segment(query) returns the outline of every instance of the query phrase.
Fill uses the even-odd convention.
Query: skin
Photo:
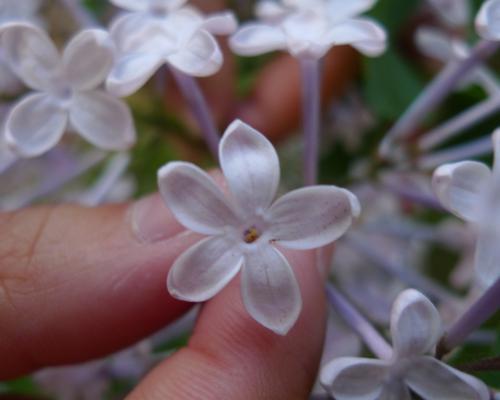
[[[158,213],[163,213],[169,237],[155,243],[144,243],[134,235],[130,220],[132,204],[120,204],[89,209],[72,205],[42,206],[0,215],[0,381],[16,378],[44,367],[77,363],[104,356],[130,345],[164,327],[188,311],[192,305],[172,299],[165,287],[166,277],[175,259],[200,237],[184,230],[164,206],[158,206]],[[127,398],[132,400],[263,399],[306,399],[315,380],[323,343],[326,318],[322,276],[316,267],[315,252],[283,251],[295,271],[303,299],[303,308],[299,319],[287,336],[279,336],[257,324],[247,313],[241,301],[239,276],[203,307],[188,345],[158,365]],[[300,96],[300,79],[297,61],[288,56],[280,55],[260,73],[250,98],[236,102],[233,89],[234,63],[228,63],[229,79],[222,79],[223,73],[202,81],[209,97],[219,98],[212,103],[219,124],[223,125],[236,117],[242,118],[268,134],[274,140],[279,140],[299,124]],[[357,56],[348,48],[337,48],[330,53],[325,62],[325,101],[342,90],[357,70]]]

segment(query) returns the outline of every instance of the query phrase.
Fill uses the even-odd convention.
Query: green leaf
[[[419,75],[396,53],[389,49],[383,56],[376,58],[368,58],[364,60],[365,91],[366,98],[371,108],[380,118],[394,120],[398,118],[410,105],[417,97],[424,87],[423,81]]]

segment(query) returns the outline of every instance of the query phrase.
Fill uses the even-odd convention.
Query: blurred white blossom
[[[362,399],[367,400],[388,399],[411,400],[410,389],[425,400],[447,399],[466,400],[489,400],[489,390],[481,381],[451,367],[431,356],[443,332],[441,320],[438,312],[434,306],[426,297],[416,290],[408,289],[400,294],[394,303],[391,315],[391,332],[394,349],[392,358],[388,360],[378,360],[362,358],[346,357],[334,359],[322,369],[320,378],[327,391],[338,400]]]
[[[464,27],[468,24],[471,17],[471,8],[469,0],[428,0],[429,3],[438,14],[442,21],[451,27]]]
[[[118,50],[118,59],[107,81],[107,89],[119,96],[127,96],[140,89],[162,65],[166,64],[190,76],[200,77],[212,75],[219,71],[223,63],[223,55],[214,35],[223,35],[232,33],[237,27],[237,22],[232,12],[222,12],[206,16],[193,7],[181,7],[186,1],[154,0],[130,1],[126,0],[112,0],[115,4],[131,11],[117,18],[110,27],[110,34]]]
[[[476,272],[480,282],[487,286],[493,284],[500,276],[500,249],[498,245],[500,237],[500,231],[498,221],[500,198],[500,129],[493,134],[493,140],[495,152],[495,161],[493,170],[481,163],[474,161],[463,161],[451,164],[445,164],[436,170],[433,177],[433,184],[434,190],[442,205],[448,210],[462,219],[472,224],[477,234],[477,241],[475,259]]]
[[[41,155],[55,146],[60,140],[67,129],[74,131],[99,148],[106,150],[123,150],[129,148],[135,141],[135,129],[130,111],[125,103],[117,99],[99,88],[113,65],[113,46],[106,31],[95,29],[84,30],[71,40],[61,56],[47,35],[36,26],[23,23],[10,23],[2,27],[0,44],[3,49],[5,57],[10,66],[26,85],[35,90],[13,107],[6,121],[5,137],[8,143],[22,156],[29,157]]]
[[[500,0],[486,0],[482,5],[477,15],[476,20],[476,28],[480,36],[488,40],[500,40]]]
[[[253,318],[266,327],[280,334],[286,334],[298,318],[302,305],[300,291],[292,270],[287,260],[275,245],[296,249],[310,249],[320,247],[332,242],[344,234],[360,211],[356,197],[346,190],[331,186],[314,186],[293,191],[274,202],[280,178],[279,160],[273,146],[263,135],[240,121],[235,121],[228,128],[220,144],[219,155],[221,166],[232,196],[227,199],[211,177],[192,164],[181,162],[169,163],[159,171],[159,188],[167,205],[181,224],[194,231],[209,236],[190,248],[176,260],[168,276],[168,288],[171,294],[179,299],[200,302],[208,300],[216,294],[242,270],[242,298],[247,310]]]
[[[347,44],[354,47],[366,55],[373,56],[379,55],[385,51],[386,45],[386,32],[379,24],[367,18],[358,15],[368,10],[375,4],[376,0],[316,0],[312,1],[294,0],[288,0],[276,1],[266,0],[259,3],[257,7],[257,12],[260,22],[250,22],[243,25],[238,32],[231,37],[230,44],[233,51],[240,55],[253,56],[276,50],[286,50],[296,57],[318,59],[322,57],[334,46]]]

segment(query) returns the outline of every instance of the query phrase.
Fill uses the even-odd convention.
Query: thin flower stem
[[[220,134],[216,126],[204,95],[195,78],[187,75],[171,67],[171,71],[182,93],[189,105],[193,114],[196,119],[207,145],[215,160],[218,160],[218,149],[220,138]]]
[[[387,273],[396,277],[408,285],[412,286],[421,291],[432,299],[435,300],[448,303],[453,303],[459,298],[446,289],[428,278],[419,274],[408,267],[399,265],[386,258],[384,254],[357,235],[350,233],[342,239],[345,244],[349,246],[357,252],[371,261],[375,265]]]
[[[424,206],[430,208],[442,211],[443,208],[436,198],[430,196],[415,189],[410,188],[406,186],[393,183],[382,183],[381,187],[386,190],[410,202]]]
[[[466,58],[457,62],[448,64],[442,71],[419,96],[405,113],[387,134],[380,146],[379,153],[382,157],[389,157],[393,143],[412,132],[425,118],[433,109],[437,107],[463,77],[474,68],[483,60],[492,55],[499,47],[500,43],[486,40],[482,40],[471,50],[470,55]]]
[[[493,146],[490,135],[486,137],[482,138],[444,150],[429,154],[421,158],[417,163],[418,167],[422,169],[433,169],[443,164],[481,156],[491,153],[493,149]]]
[[[438,356],[441,357],[448,353],[456,347],[460,345],[477,329],[500,309],[500,278],[450,327],[438,346]]]
[[[83,28],[88,28],[97,27],[101,25],[94,17],[92,14],[85,9],[80,0],[60,0],[63,6],[69,11],[76,22]]]
[[[452,118],[433,130],[425,134],[419,141],[418,146],[420,151],[428,151],[438,146],[447,140],[455,136],[485,119],[500,109],[500,96],[497,95],[481,102],[460,114]]]
[[[366,345],[378,358],[388,360],[392,358],[393,351],[391,347],[387,342],[373,326],[336,288],[333,284],[327,282],[326,289],[326,294],[330,303],[347,325],[351,327],[356,332]]]
[[[321,65],[319,60],[308,59],[301,60],[303,100],[304,147],[304,179],[306,185],[313,185],[317,183],[318,175],[319,151],[320,122],[321,114]]]
[[[119,154],[113,157],[110,161],[104,172],[95,185],[86,192],[79,196],[78,202],[83,205],[90,207],[99,205],[103,202],[106,196],[116,184],[119,179],[123,176],[130,163],[130,156],[125,153],[123,154]]]

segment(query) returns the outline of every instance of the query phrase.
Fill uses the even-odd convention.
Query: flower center
[[[243,235],[243,239],[246,243],[250,244],[255,242],[260,238],[261,234],[257,228],[253,226],[244,231]]]

